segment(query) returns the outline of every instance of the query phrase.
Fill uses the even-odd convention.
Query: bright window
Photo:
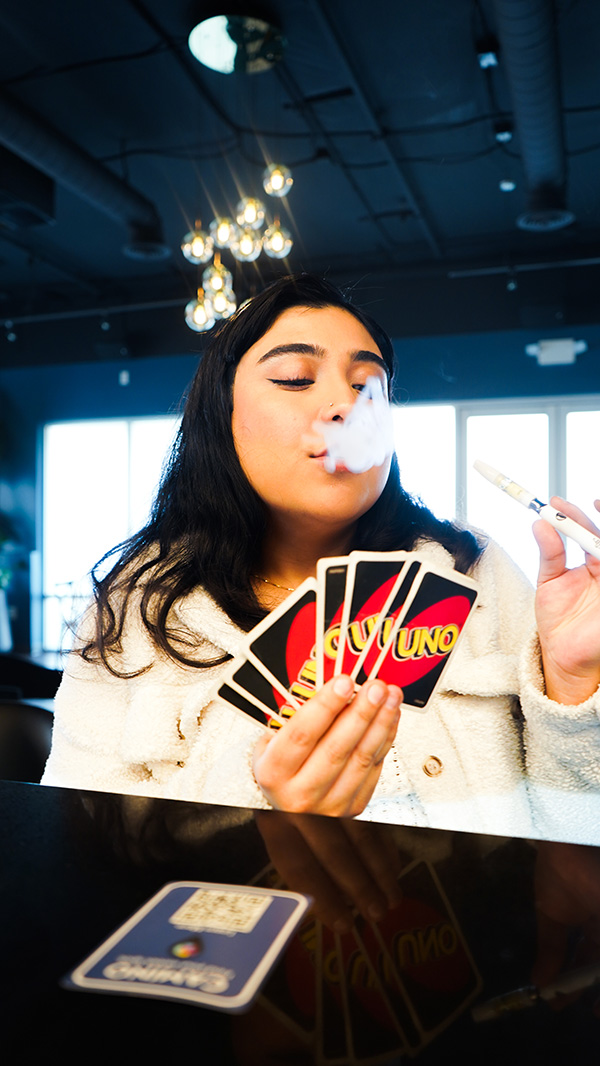
[[[481,459],[543,500],[548,500],[548,462],[549,458],[548,415],[544,413],[508,413],[473,415],[466,418],[466,513],[470,524],[481,528],[496,540],[512,557],[530,578],[534,578],[537,572],[539,553],[530,528],[534,514],[499,490],[472,468],[475,459]]]
[[[406,405],[393,408],[395,442],[403,486],[410,494],[418,496],[441,519],[451,519],[455,516],[456,492],[455,407],[450,405]]]
[[[600,410],[589,410],[585,411],[569,411],[566,420],[566,497],[599,523],[600,519],[593,506],[594,500],[600,498]],[[571,542],[568,544],[567,557],[568,565],[573,567],[581,558],[581,550]]]
[[[43,448],[43,491],[42,642],[45,650],[54,650],[64,645],[65,625],[74,618],[91,591],[89,570],[106,552],[145,524],[154,492],[159,480],[163,461],[176,432],[178,420],[171,417],[142,419],[99,420],[49,424],[45,426]]]

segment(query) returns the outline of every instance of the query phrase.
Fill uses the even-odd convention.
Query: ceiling
[[[189,30],[213,5],[177,0],[108,0],[93,6],[77,0],[21,0],[0,10],[0,298],[0,364],[95,358],[127,345],[150,351],[189,350],[192,336],[182,323],[183,307],[198,286],[198,270],[181,257],[180,239],[196,218],[207,226],[215,213],[233,214],[239,196],[262,192],[261,177],[266,162],[284,162],[293,169],[294,185],[286,200],[269,200],[296,241],[289,260],[237,264],[224,252],[240,300],[282,271],[306,269],[360,284],[372,309],[395,334],[520,326],[538,307],[540,322],[596,321],[600,255],[600,4],[592,0],[388,0],[370,5],[361,0],[284,0],[246,5],[246,14],[270,14],[287,40],[282,61],[261,74],[222,75],[199,65],[186,47]],[[496,47],[499,64],[481,69],[478,52]],[[232,15],[239,5],[225,3],[220,10]],[[501,191],[501,181],[514,183],[513,191]],[[508,128],[513,139],[497,139]]]

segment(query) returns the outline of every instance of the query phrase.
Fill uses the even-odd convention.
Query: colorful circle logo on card
[[[202,952],[202,943],[201,938],[193,937],[178,942],[172,945],[170,949],[170,954],[176,958],[181,959],[186,959],[193,958]]]

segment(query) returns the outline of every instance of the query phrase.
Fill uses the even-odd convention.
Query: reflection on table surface
[[[63,1057],[97,1051],[119,1061],[148,1052],[184,1054],[209,1065],[270,1066],[311,1063],[446,1063],[449,1054],[462,1063],[597,1063],[600,1046],[600,851],[589,847],[475,835],[60,789],[4,782],[0,784],[1,881],[3,902],[2,989],[3,1036],[16,1033],[29,1054],[60,1046]],[[191,880],[285,888],[310,894],[315,901],[251,1010],[233,1016],[166,1000],[72,992],[61,988],[58,981],[167,881]]]

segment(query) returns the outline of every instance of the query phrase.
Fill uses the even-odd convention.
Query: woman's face
[[[283,312],[270,329],[242,356],[234,378],[232,429],[236,451],[247,478],[274,516],[282,520],[310,521],[318,527],[340,530],[354,522],[376,502],[387,480],[390,460],[361,474],[352,474],[342,467],[331,474],[324,469],[324,440],[312,430],[314,420],[345,419],[369,375],[380,378],[387,396],[387,373],[381,352],[366,328],[350,313],[338,307],[322,308],[296,307]]]

